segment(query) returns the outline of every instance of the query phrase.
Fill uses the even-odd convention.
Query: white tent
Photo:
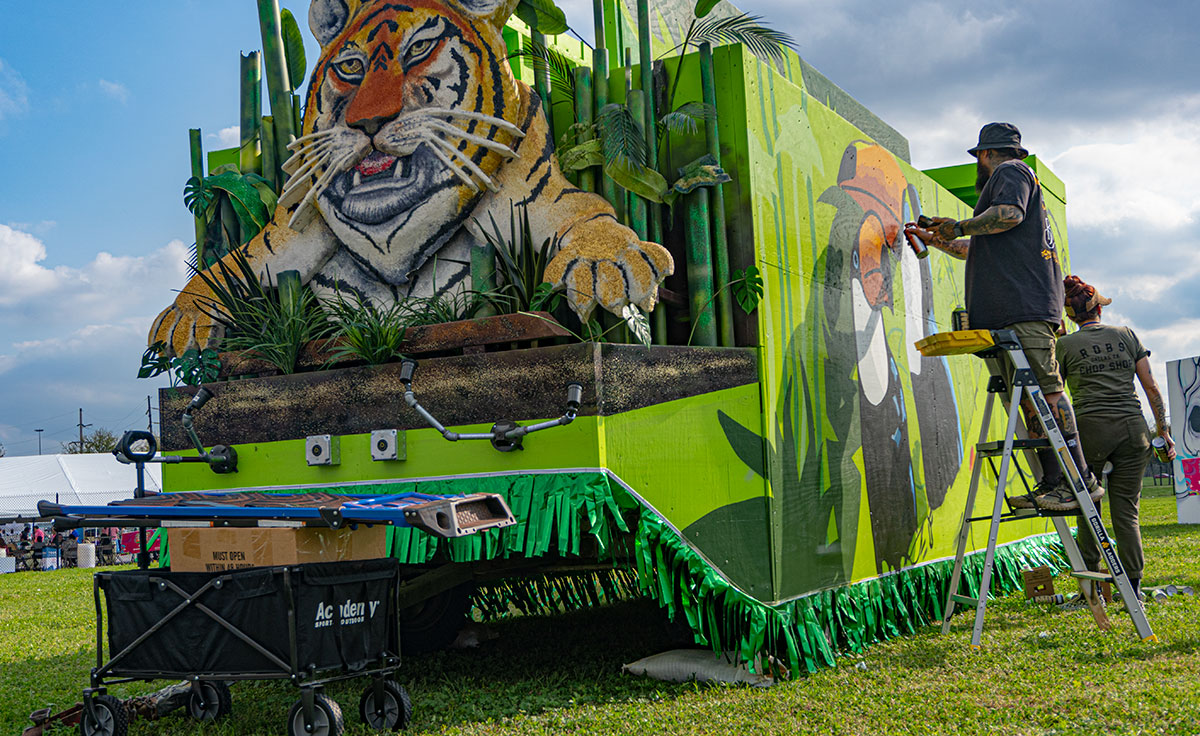
[[[136,466],[119,463],[111,453],[94,454],[68,454],[10,457],[0,458],[0,519],[8,517],[34,517],[38,515],[36,505],[39,500],[47,500],[69,505],[107,505],[110,501],[132,498],[137,486]],[[150,463],[145,467],[145,487],[148,492],[161,492],[161,465]]]

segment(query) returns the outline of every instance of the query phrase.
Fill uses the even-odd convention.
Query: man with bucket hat
[[[1094,501],[1105,493],[1088,466],[1079,442],[1073,407],[1064,390],[1055,355],[1056,332],[1061,325],[1064,299],[1063,278],[1053,233],[1044,205],[1040,184],[1031,168],[1022,161],[1028,154],[1016,125],[993,121],[980,130],[978,144],[967,151],[977,159],[976,188],[979,194],[973,217],[959,222],[951,218],[933,218],[927,229],[908,222],[905,232],[920,238],[925,244],[965,261],[965,300],[971,329],[1011,329],[1017,335],[1074,460]],[[1036,451],[1044,474],[1041,482],[1030,494],[1009,499],[1014,508],[1078,509],[1072,489],[1060,470],[1051,448]],[[1042,435],[1033,405],[1022,401],[1026,427],[1034,438]]]

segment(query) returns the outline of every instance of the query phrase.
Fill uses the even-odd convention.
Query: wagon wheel
[[[362,721],[373,729],[394,731],[405,728],[411,720],[412,708],[411,699],[404,688],[391,680],[383,680],[383,693],[382,702],[377,708],[374,697],[375,690],[373,683],[365,688],[359,701],[359,713]]]
[[[201,721],[214,721],[227,715],[232,711],[230,688],[222,681],[203,681],[198,684],[199,695],[195,689],[189,694],[187,705],[187,712],[193,719]]]
[[[94,698],[92,705],[95,717],[90,717],[85,707],[81,715],[79,727],[81,736],[125,736],[127,728],[127,717],[124,705],[122,701],[110,695],[102,695]]]
[[[340,736],[344,733],[345,727],[344,720],[340,706],[334,700],[323,694],[314,695],[312,731],[306,731],[304,720],[302,700],[298,700],[290,710],[288,718],[288,736]]]

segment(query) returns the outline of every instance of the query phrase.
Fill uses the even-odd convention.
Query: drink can
[[[1170,462],[1166,441],[1162,436],[1155,436],[1151,443],[1155,457],[1159,461],[1165,463]]]
[[[954,331],[961,331],[970,329],[969,324],[968,313],[965,308],[959,308],[952,311],[951,316],[951,326]]]

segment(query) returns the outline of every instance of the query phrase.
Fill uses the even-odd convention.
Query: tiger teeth
[[[359,171],[355,170],[353,175],[352,184],[353,187],[358,187],[361,183],[362,179],[362,175]]]

